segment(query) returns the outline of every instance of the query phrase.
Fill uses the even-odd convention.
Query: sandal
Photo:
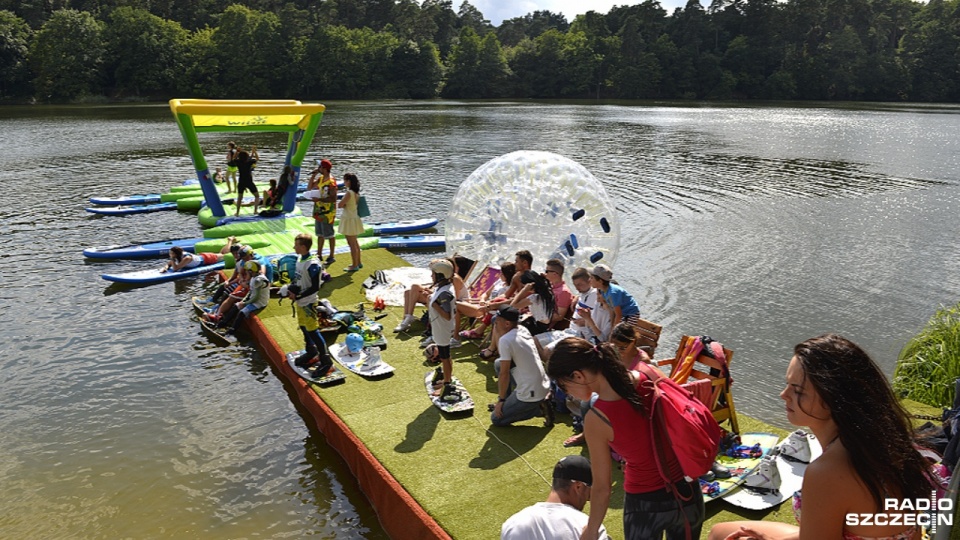
[[[585,436],[581,433],[572,436],[566,439],[563,444],[564,447],[568,447],[583,446],[585,443]]]
[[[492,359],[496,356],[496,352],[488,348],[484,348],[484,349],[480,351],[479,356],[481,359],[486,360]]]
[[[461,331],[459,334],[461,338],[468,339],[478,339],[482,338],[482,334],[478,333],[475,329],[469,329],[471,330]]]

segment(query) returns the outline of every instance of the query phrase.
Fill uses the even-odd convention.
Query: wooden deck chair
[[[638,348],[644,350],[652,359],[657,348],[662,330],[662,326],[640,318],[632,318],[628,321],[636,328],[639,337],[637,343]]]
[[[694,367],[690,372],[689,379],[693,381],[702,380],[710,380],[712,389],[708,401],[704,403],[709,407],[719,424],[729,419],[731,430],[739,434],[739,426],[728,377],[721,376],[724,371],[720,362],[702,353],[695,358]],[[692,336],[682,336],[675,358],[656,361],[657,366],[670,366],[670,376],[676,370],[683,360],[682,357],[689,343],[696,338]],[[733,351],[723,347],[728,369],[733,355]]]

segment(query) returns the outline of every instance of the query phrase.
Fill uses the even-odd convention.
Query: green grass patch
[[[951,407],[954,399],[954,381],[960,377],[960,305],[949,307],[940,307],[921,332],[909,341],[900,354],[894,374],[893,383],[894,388],[902,397],[936,407]]]

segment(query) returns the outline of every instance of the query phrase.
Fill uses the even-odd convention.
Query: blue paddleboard
[[[194,247],[197,242],[205,240],[204,238],[193,238],[191,239],[182,239],[140,244],[116,245],[88,248],[82,251],[85,257],[99,259],[134,259],[163,257],[167,255],[170,248],[178,246],[187,252],[194,252]]]
[[[120,274],[102,274],[102,278],[108,281],[118,283],[144,285],[154,284],[177,280],[200,275],[207,273],[224,269],[225,265],[222,261],[211,265],[204,265],[192,268],[176,271],[161,272],[159,268],[124,273]]]
[[[178,205],[174,202],[156,204],[128,206],[106,207],[92,207],[84,208],[87,212],[104,215],[125,215],[170,210],[176,210]]]
[[[437,225],[438,220],[434,218],[424,218],[426,219],[410,220],[394,222],[365,223],[365,225],[372,227],[375,235],[399,235],[431,228]]]
[[[161,194],[147,194],[145,195],[135,195],[120,197],[91,197],[89,200],[91,204],[110,206],[141,205],[147,205],[161,203]]]
[[[445,235],[438,235],[391,236],[383,236],[379,238],[378,247],[389,249],[405,248],[409,249],[432,248],[445,248]]]

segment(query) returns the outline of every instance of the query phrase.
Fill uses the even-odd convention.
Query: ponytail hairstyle
[[[610,339],[622,342],[626,342],[636,344],[639,335],[635,326],[626,322],[620,322],[615,326],[611,332]]]
[[[636,412],[649,417],[648,408],[642,400],[628,371],[621,362],[618,350],[611,344],[606,342],[596,346],[581,338],[571,337],[562,340],[556,345],[547,363],[547,376],[556,381],[569,380],[575,371],[584,371],[603,376],[612,389],[621,397],[627,401]]]
[[[538,295],[539,300],[543,303],[549,316],[552,317],[556,311],[556,303],[551,284],[547,279],[540,274],[531,270],[527,270],[521,276],[520,281],[524,284],[532,283],[534,293]]]

